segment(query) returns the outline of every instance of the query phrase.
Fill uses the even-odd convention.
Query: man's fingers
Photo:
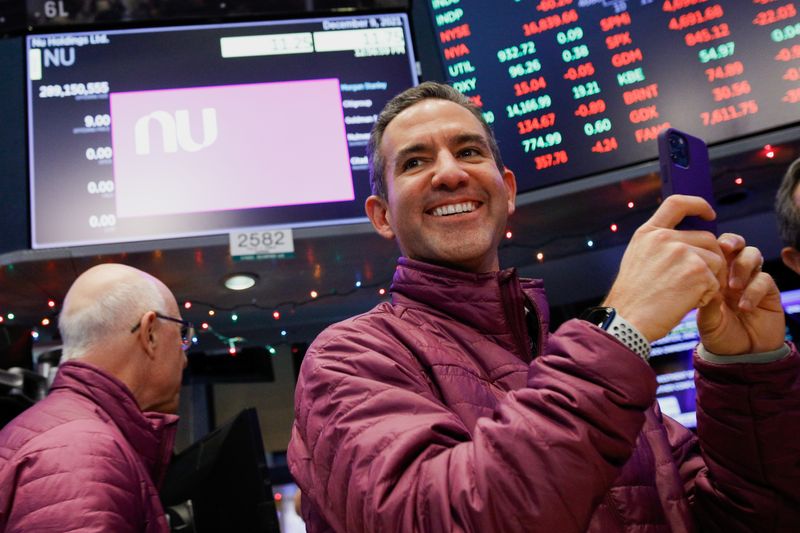
[[[712,272],[708,272],[707,277],[707,289],[702,295],[696,307],[701,308],[706,307],[710,303],[719,299],[721,285],[717,276],[715,276]]]
[[[705,263],[710,273],[716,280],[716,291],[727,285],[728,281],[727,263],[724,257],[717,253],[702,248],[698,248],[693,250]]]
[[[775,296],[779,292],[773,279],[769,274],[762,272],[758,272],[743,291],[739,301],[739,308],[743,311],[753,311],[762,304],[767,297],[771,295]],[[777,308],[770,310],[780,311],[780,300],[777,296],[775,300]]]
[[[746,242],[744,238],[738,234],[728,233],[724,233],[717,239],[722,250],[725,255],[729,260],[743,249],[745,248]]]
[[[760,251],[756,247],[749,246],[742,249],[731,263],[729,281],[729,287],[733,289],[744,289],[747,285],[751,278],[760,272],[763,261],[763,257]]]
[[[682,195],[673,195],[666,198],[661,205],[649,220],[647,224],[652,226],[664,228],[675,228],[686,216],[698,216],[705,220],[712,220],[716,218],[716,214],[708,202],[699,197]]]

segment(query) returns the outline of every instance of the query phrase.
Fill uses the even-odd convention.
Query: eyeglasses
[[[188,321],[163,315],[157,312],[154,313],[157,318],[181,324],[181,328],[180,332],[182,340],[182,350],[185,351],[192,347],[195,330],[194,325]],[[140,322],[133,326],[130,332],[133,333],[139,329],[141,322]]]

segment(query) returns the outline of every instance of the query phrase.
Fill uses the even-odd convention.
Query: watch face
[[[585,310],[580,318],[593,324],[603,329],[607,328],[608,324],[612,321],[615,314],[615,309],[611,307],[595,307]]]

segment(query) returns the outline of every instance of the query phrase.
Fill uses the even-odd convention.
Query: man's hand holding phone
[[[691,309],[706,305],[716,297],[721,287],[727,282],[725,254],[715,236],[707,231],[682,231],[674,229],[686,216],[695,216],[705,220],[713,220],[716,215],[710,205],[700,197],[674,195],[667,198],[649,220],[636,230],[624,254],[617,277],[603,305],[613,307],[651,342],[658,340],[671,330]]]
[[[714,220],[715,212],[701,197],[673,195],[666,199],[652,217],[635,232],[623,257],[618,275],[603,305],[613,307],[651,342],[663,338],[691,309],[698,308],[698,326],[703,344],[707,350],[718,355],[734,355],[775,350],[782,345],[785,323],[778,290],[772,278],[761,271],[762,255],[755,247],[746,246],[743,236],[727,233],[718,238],[706,231],[674,229],[686,216],[696,216],[704,220]]]

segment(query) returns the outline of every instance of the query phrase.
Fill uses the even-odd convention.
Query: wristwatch
[[[612,307],[593,307],[586,310],[581,314],[580,319],[584,320],[597,326],[616,338],[630,349],[639,355],[645,362],[649,359],[651,348],[650,344],[644,336],[631,324],[627,321]]]

